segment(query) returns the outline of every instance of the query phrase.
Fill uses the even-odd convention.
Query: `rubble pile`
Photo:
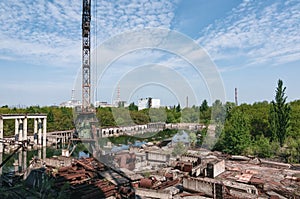
[[[63,186],[69,185],[67,192],[69,192],[71,198],[83,198],[81,199],[90,198],[107,198],[113,196],[117,198],[133,198],[135,194],[133,189],[131,187],[129,181],[113,171],[108,168],[103,164],[93,158],[87,158],[83,159],[74,160],[71,166],[61,167],[57,169],[55,168],[48,168],[48,170],[55,179],[54,186],[58,189],[62,189]],[[112,180],[110,180],[103,176],[103,173],[109,173],[113,175]],[[121,184],[119,184],[120,181],[124,182]]]

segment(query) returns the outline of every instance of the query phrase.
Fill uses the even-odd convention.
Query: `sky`
[[[216,99],[217,93],[227,101],[234,101],[234,89],[238,88],[238,103],[252,103],[265,100],[271,101],[274,97],[278,79],[282,79],[287,88],[286,93],[290,102],[299,99],[300,49],[300,2],[296,0],[268,0],[264,1],[238,0],[176,0],[172,1],[166,0],[92,0],[92,17],[91,28],[93,101],[106,101],[110,103],[118,98],[117,94],[119,89],[121,99],[136,103],[139,98],[151,97],[161,99],[162,105],[187,104],[199,105],[206,98],[210,103]],[[40,106],[58,105],[62,102],[70,99],[73,88],[76,93],[75,97],[80,100],[81,76],[81,1],[61,0],[9,0],[11,1],[0,1],[0,105],[19,106],[41,105]],[[192,48],[197,50],[187,53],[183,53]],[[150,36],[155,33],[155,37]],[[209,67],[207,72],[205,67]]]

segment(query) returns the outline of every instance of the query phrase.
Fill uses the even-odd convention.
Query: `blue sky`
[[[238,88],[238,99],[240,103],[252,103],[256,101],[272,100],[274,96],[277,80],[282,79],[287,89],[288,100],[294,100],[299,99],[300,49],[300,2],[296,0],[268,0],[264,1],[236,0],[178,0],[174,1],[160,0],[125,0],[115,1],[103,0],[93,1],[92,35],[93,49],[100,49],[102,43],[117,35],[128,31],[146,28],[163,28],[173,30],[188,37],[201,46],[214,63],[218,70],[224,86],[227,101],[234,101],[234,87]],[[81,58],[81,1],[61,0],[12,0],[0,2],[0,105],[49,105],[58,104],[71,98],[71,92],[74,88],[80,97],[80,86],[77,80],[80,76]],[[195,71],[186,61],[171,53],[155,49],[142,49],[134,52],[130,52],[112,63],[104,76],[97,77],[97,93],[93,99],[110,102],[116,98],[116,90],[119,85],[123,99],[136,102],[137,98],[150,96],[162,99],[162,104],[167,105],[180,103],[184,104],[183,99],[178,99],[178,94],[182,97],[189,96],[190,104],[198,104],[204,99],[211,101],[209,88],[206,87],[205,79],[195,75]],[[122,82],[126,77],[137,82],[142,85],[143,75],[155,76],[155,64],[170,67],[175,76],[182,77],[193,87],[193,91],[197,99],[193,99],[188,92],[179,94],[171,88],[156,80],[152,84],[146,84],[130,91]],[[164,78],[168,69],[161,67],[157,77]],[[94,50],[100,56],[91,60],[95,63],[101,58],[101,52]],[[146,66],[153,67],[148,70],[154,73],[148,73]]]

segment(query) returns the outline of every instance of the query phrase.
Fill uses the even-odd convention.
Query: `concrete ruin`
[[[3,129],[4,124],[4,120],[15,120],[15,141],[20,141],[27,140],[28,138],[28,119],[33,119],[34,121],[34,140],[32,140],[36,145],[46,147],[47,127],[47,115],[45,114],[1,114],[0,117],[0,139],[4,139],[4,127]],[[4,152],[3,151],[3,145],[4,144],[0,143],[0,153]]]

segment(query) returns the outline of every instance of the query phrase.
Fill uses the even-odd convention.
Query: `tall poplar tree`
[[[288,130],[290,122],[290,109],[291,111],[289,104],[286,102],[287,96],[285,96],[286,87],[283,87],[283,81],[279,79],[278,81],[278,85],[276,89],[275,102],[274,99],[271,103],[270,118],[269,116],[270,129],[272,133],[273,139],[274,140],[278,140],[279,142],[281,147],[283,146]]]

